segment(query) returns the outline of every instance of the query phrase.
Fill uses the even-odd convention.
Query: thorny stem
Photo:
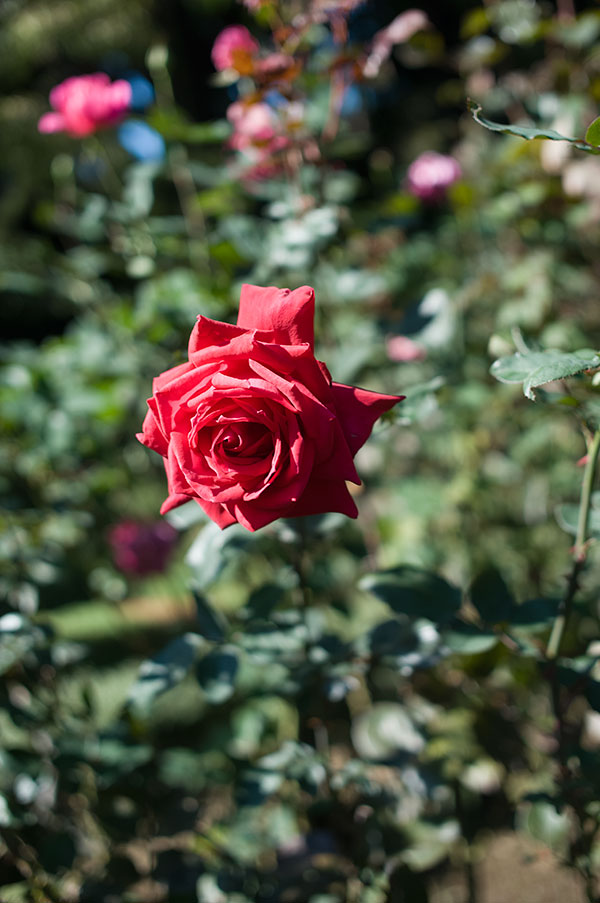
[[[564,719],[565,707],[562,700],[556,660],[560,654],[562,643],[569,621],[575,596],[579,587],[579,576],[585,565],[588,544],[587,537],[592,491],[600,447],[600,429],[598,429],[589,441],[581,492],[575,543],[573,549],[573,565],[567,581],[567,586],[552,629],[546,652],[547,661],[552,662],[550,680],[552,706],[556,722],[557,746],[557,754],[560,771],[560,782],[565,790],[570,778],[567,745],[566,727]],[[597,903],[598,899],[594,888],[595,881],[588,868],[580,865],[579,869],[586,882],[586,895],[589,903]],[[573,805],[578,823],[578,838],[582,841],[587,838],[583,814],[579,806]],[[571,848],[570,865],[577,867],[573,859],[573,848]],[[586,847],[591,848],[592,839],[588,837]]]
[[[587,549],[587,532],[592,492],[598,456],[600,449],[600,428],[594,434],[589,446],[582,485],[576,536],[573,552],[573,566],[567,582],[567,588],[554,623],[546,652],[547,659],[554,660],[559,654],[562,641],[571,614],[574,597],[578,588],[578,581],[579,575],[585,564]]]

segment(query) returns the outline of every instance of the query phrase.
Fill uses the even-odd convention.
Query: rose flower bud
[[[220,71],[233,68],[245,75],[252,70],[252,58],[259,49],[259,45],[245,26],[233,25],[226,28],[217,35],[211,51],[211,59],[216,70]]]
[[[401,400],[401,396],[386,395],[333,382],[325,365],[315,359],[313,331],[314,290],[306,285],[295,290],[243,285],[237,326],[199,316],[190,338],[188,361],[160,374],[153,382],[153,392],[139,441],[163,456],[168,482],[168,496],[161,508],[162,514],[193,498],[222,529],[236,522],[253,531],[281,517],[318,514],[333,511],[356,517],[358,513],[345,481],[360,483],[352,458],[367,439],[377,418]]]
[[[38,130],[43,133],[50,133],[64,131],[75,137],[82,137],[93,133],[100,128],[112,125],[120,121],[131,107],[132,97],[132,87],[128,80],[119,80],[112,82],[107,74],[101,72],[88,75],[71,77],[54,87],[50,93],[50,103],[55,112],[50,112],[43,115],[38,122]]]
[[[410,193],[422,200],[435,202],[441,199],[449,187],[461,177],[462,173],[460,165],[455,158],[432,151],[426,151],[416,158],[410,165],[407,172],[407,188]]]

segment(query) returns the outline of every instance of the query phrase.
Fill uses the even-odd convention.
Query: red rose
[[[325,365],[315,359],[313,348],[314,290],[307,286],[293,290],[243,285],[237,326],[199,317],[189,340],[189,361],[162,373],[153,381],[153,394],[139,440],[165,457],[169,494],[161,509],[162,514],[193,498],[221,528],[238,522],[253,531],[279,518],[338,511],[355,518],[358,512],[344,481],[360,483],[352,458],[366,440],[376,419],[402,398],[333,383]]]

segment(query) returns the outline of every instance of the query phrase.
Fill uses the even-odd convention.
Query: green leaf
[[[366,651],[379,656],[398,656],[412,653],[418,648],[419,642],[411,623],[406,618],[398,619],[387,620],[377,625],[365,636],[360,636],[357,641],[358,648],[366,647]]]
[[[509,616],[510,625],[525,633],[536,633],[545,630],[555,618],[559,604],[557,600],[542,598],[537,598],[518,604],[514,604]]]
[[[239,525],[233,525],[223,532],[216,524],[211,522],[202,529],[188,550],[186,557],[186,563],[194,570],[194,583],[197,588],[204,589],[216,581],[220,576],[228,564],[237,559],[240,553],[250,543],[252,534]]]
[[[536,394],[531,390],[552,381],[563,379],[600,366],[600,357],[595,352],[588,350],[583,350],[571,353],[546,352],[547,360],[530,374],[524,382],[523,390],[525,395],[533,401]]]
[[[534,352],[524,355],[518,353],[509,357],[500,359],[491,364],[490,373],[499,381],[510,383],[522,382],[525,396],[535,401],[534,389],[546,383],[576,375],[584,371],[600,367],[600,357],[594,350],[584,349],[569,353],[552,350],[541,352]]]
[[[542,129],[535,127],[497,123],[480,116],[482,107],[475,102],[469,100],[468,105],[469,111],[476,122],[489,130],[520,137],[530,140],[539,138],[560,141],[565,141],[580,149],[593,154],[600,153],[600,150],[585,140],[567,137],[552,129]]]
[[[415,617],[423,617],[437,623],[450,622],[461,605],[461,595],[459,590],[437,575],[412,566],[400,566],[390,570],[367,575],[360,581],[360,588],[369,592],[389,605],[393,611]]]
[[[543,364],[545,360],[545,352],[532,352],[525,354],[519,353],[496,360],[490,367],[490,373],[498,380],[505,383],[522,383],[534,369]]]
[[[0,617],[0,674],[3,674],[15,665],[24,659],[32,652],[43,647],[47,644],[51,631],[47,626],[39,626],[31,624],[22,614],[10,612]]]
[[[151,710],[154,702],[159,696],[181,683],[191,670],[205,644],[205,640],[197,634],[187,633],[172,641],[154,657],[143,662],[140,667],[138,678],[130,690],[127,705],[136,717],[145,718]]]
[[[29,903],[31,900],[31,886],[29,881],[2,886],[3,903]]]
[[[577,534],[577,529],[579,514],[579,505],[575,504],[562,504],[555,508],[555,517],[560,527],[568,533],[574,536]],[[592,508],[589,512],[587,527],[587,532],[589,536],[600,537],[600,509]]]
[[[428,870],[446,858],[452,848],[460,838],[460,825],[454,820],[448,820],[441,822],[435,822],[416,819],[407,828],[409,835],[409,844],[399,855],[399,859],[408,865],[412,871],[418,872]]]
[[[193,592],[194,599],[196,607],[196,616],[197,628],[201,635],[207,639],[214,642],[220,642],[224,640],[226,625],[225,620],[220,613],[214,610],[210,605],[207,599],[198,592]]]
[[[221,648],[212,650],[200,660],[196,668],[196,677],[208,701],[212,704],[218,705],[229,699],[234,693],[236,676],[238,671],[238,659],[236,650],[231,646],[226,646]]]
[[[437,376],[428,382],[407,389],[404,401],[389,413],[390,419],[404,425],[411,425],[431,415],[438,407],[435,392],[443,386],[445,382],[444,377]]]
[[[600,146],[600,117],[598,117],[590,124],[586,132],[585,138],[586,142],[595,146]]]
[[[517,814],[517,826],[519,830],[524,831],[537,840],[541,841],[558,854],[563,854],[567,851],[570,828],[570,820],[566,811],[560,813],[554,801],[547,798],[539,798],[532,802],[526,801],[521,805]]]
[[[562,664],[557,670],[557,675],[561,685],[569,689],[572,696],[576,693],[583,694],[592,708],[596,711],[600,711],[600,682],[596,679],[598,675],[598,656],[592,655],[585,655],[570,659],[564,659]]]
[[[471,602],[477,610],[482,620],[487,623],[494,624],[508,620],[510,612],[514,603],[512,596],[501,574],[495,568],[491,568],[478,575],[471,586],[470,595]]]
[[[496,634],[490,631],[481,630],[474,625],[456,620],[448,630],[444,631],[443,636],[444,643],[451,652],[466,655],[474,655],[486,652],[497,644],[498,638]]]
[[[352,740],[355,748],[361,758],[373,760],[387,760],[399,754],[417,754],[423,749],[425,742],[421,734],[415,726],[405,707],[397,703],[389,702],[378,702],[366,711],[355,717],[352,724]]]

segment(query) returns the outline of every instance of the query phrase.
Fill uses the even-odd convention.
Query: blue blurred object
[[[356,85],[348,85],[344,94],[341,110],[342,115],[351,115],[359,112],[363,106],[363,99],[361,91]]]
[[[162,137],[157,131],[141,120],[129,119],[120,126],[117,133],[117,137],[121,146],[137,159],[143,162],[158,162],[164,158],[166,150],[165,143]]]
[[[264,96],[264,101],[272,107],[277,108],[285,105],[290,102],[279,92],[275,90],[269,90]]]
[[[136,111],[143,111],[154,102],[155,96],[154,88],[148,79],[136,72],[130,72],[124,78],[130,83],[132,90],[131,108]]]

